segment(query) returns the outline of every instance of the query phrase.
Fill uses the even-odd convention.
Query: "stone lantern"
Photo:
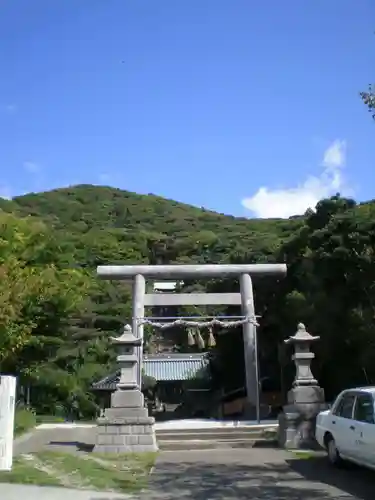
[[[292,357],[295,363],[296,369],[296,375],[291,389],[288,393],[288,404],[284,406],[283,411],[279,416],[279,442],[281,446],[292,449],[303,448],[310,448],[315,447],[315,428],[316,416],[324,408],[324,391],[318,384],[311,371],[311,362],[316,355],[310,351],[311,344],[316,341],[321,337],[310,335],[306,330],[305,325],[300,323],[294,336],[290,337],[283,342],[293,345],[295,353]]]
[[[135,348],[140,346],[142,342],[142,338],[136,338],[133,334],[130,325],[125,325],[123,334],[119,337],[110,337],[111,343],[117,346],[118,353],[117,360],[120,371],[120,377],[117,386],[117,390],[112,396],[112,400],[116,398],[116,394],[122,391],[140,389],[138,382],[138,357]]]
[[[111,396],[111,407],[106,409],[103,416],[98,419],[98,430],[96,444],[94,451],[104,453],[117,453],[149,451],[157,451],[157,447],[154,426],[154,418],[148,416],[148,412],[144,405],[144,398],[138,383],[138,365],[139,361],[136,352],[136,348],[141,345],[142,339],[134,336],[130,325],[125,325],[123,334],[119,337],[110,339],[118,348],[117,360],[120,370],[120,376],[116,390]]]

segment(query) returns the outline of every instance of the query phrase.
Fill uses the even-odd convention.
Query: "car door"
[[[354,409],[354,420],[353,424],[355,428],[353,432],[354,438],[353,458],[361,463],[375,466],[375,422],[374,401],[372,393],[357,393],[357,396]]]
[[[353,392],[347,392],[341,395],[341,400],[333,410],[331,424],[332,433],[339,451],[343,455],[347,457],[351,457],[354,451],[354,434],[353,429],[355,429],[353,418],[354,405],[356,398],[356,394]]]

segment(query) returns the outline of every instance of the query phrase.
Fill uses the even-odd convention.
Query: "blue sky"
[[[80,183],[106,184],[141,193],[152,193],[227,213],[252,216],[286,216],[303,211],[321,197],[340,191],[362,200],[375,198],[373,167],[375,124],[358,98],[358,92],[375,80],[375,0],[177,0],[3,0],[0,5],[0,132],[2,138],[0,152],[0,192],[4,197]]]

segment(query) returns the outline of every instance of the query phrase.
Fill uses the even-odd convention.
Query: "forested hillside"
[[[86,185],[19,197],[10,201],[0,200],[1,231],[0,236],[0,359],[2,372],[18,373],[22,384],[31,386],[31,403],[38,411],[50,413],[60,406],[69,407],[73,393],[77,398],[82,415],[87,416],[95,412],[95,405],[89,390],[91,382],[106,374],[114,362],[113,352],[108,346],[108,335],[118,333],[130,316],[130,290],[126,284],[98,281],[95,276],[96,265],[111,263],[176,263],[287,262],[289,275],[281,281],[260,281],[255,283],[257,311],[262,317],[259,331],[262,374],[279,384],[282,359],[278,347],[283,338],[293,334],[299,321],[305,322],[310,332],[321,336],[315,372],[330,396],[346,385],[375,382],[374,284],[375,280],[375,204],[356,205],[354,201],[336,197],[320,202],[315,213],[287,220],[247,220],[219,214],[150,195],[144,196],[112,188]],[[216,350],[217,383],[235,387],[242,382],[240,332],[220,336]],[[215,281],[205,284],[211,290],[231,290],[236,283]]]

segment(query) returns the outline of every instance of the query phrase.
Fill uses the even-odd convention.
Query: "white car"
[[[320,446],[327,450],[329,460],[332,464],[338,465],[343,459],[375,470],[375,413],[374,409],[375,395],[375,387],[365,387],[342,391],[331,408],[318,414],[317,419],[315,436]]]

